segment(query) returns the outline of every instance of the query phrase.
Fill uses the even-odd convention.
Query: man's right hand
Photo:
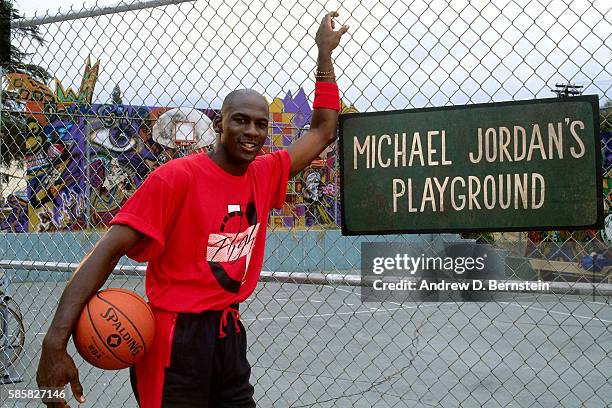
[[[70,383],[72,393],[79,404],[86,402],[83,393],[83,389],[80,383],[79,378],[78,371],[73,360],[67,352],[65,347],[45,344],[43,346],[36,377],[39,388],[48,388],[63,389],[66,384]],[[44,398],[43,401],[47,407],[54,408],[64,408],[69,407],[65,400],[58,402],[47,402]]]
[[[44,340],[36,378],[39,387],[62,389],[66,384],[70,383],[72,392],[78,403],[83,403],[85,400],[77,369],[73,360],[66,351],[67,342],[85,305],[104,283],[122,256],[145,236],[128,226],[120,225],[113,225],[104,235],[85,258],[68,283],[60,299],[58,307]],[[66,402],[47,402],[43,400],[48,407],[59,408],[69,407]]]

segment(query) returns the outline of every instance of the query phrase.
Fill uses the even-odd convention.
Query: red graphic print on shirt
[[[245,278],[252,249],[256,239],[259,228],[255,206],[252,201],[246,207],[245,215],[241,210],[229,212],[224,218],[220,228],[221,233],[210,233],[208,240],[208,245],[206,249],[206,257],[214,277],[224,290],[233,293],[238,293]],[[236,228],[238,232],[228,232]],[[230,205],[229,208],[239,206]],[[247,228],[242,231],[243,225]]]

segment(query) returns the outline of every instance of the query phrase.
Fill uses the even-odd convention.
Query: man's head
[[[242,89],[231,92],[227,95],[223,103],[220,115],[213,121],[214,130],[221,135],[218,148],[223,150],[228,161],[238,165],[251,162],[261,149],[267,136],[269,116],[269,108],[266,99],[256,91],[249,89]]]

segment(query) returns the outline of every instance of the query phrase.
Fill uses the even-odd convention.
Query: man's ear
[[[218,113],[213,120],[213,128],[216,133],[220,135],[221,134],[223,133],[222,124],[222,117],[221,113]]]

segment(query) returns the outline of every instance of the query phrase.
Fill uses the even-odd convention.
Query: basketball
[[[155,324],[153,314],[146,301],[132,291],[116,288],[110,288],[98,292],[89,301],[80,316],[73,334],[74,343],[79,354],[88,362],[96,367],[108,370],[116,370],[126,368],[138,362],[145,354],[153,341]]]

